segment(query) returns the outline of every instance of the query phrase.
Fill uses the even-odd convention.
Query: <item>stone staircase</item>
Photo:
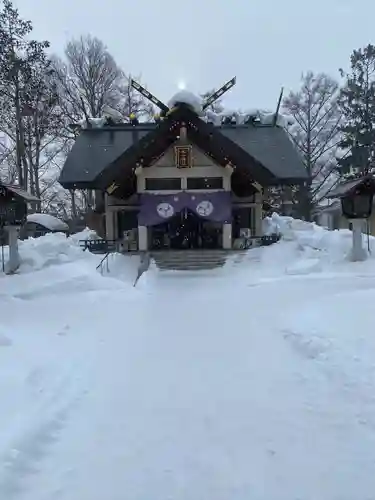
[[[155,262],[158,268],[163,271],[171,270],[182,271],[200,271],[213,269],[223,267],[229,255],[233,255],[235,252],[235,258],[242,258],[241,255],[245,252],[236,252],[217,249],[212,250],[163,250],[151,252],[151,257]]]

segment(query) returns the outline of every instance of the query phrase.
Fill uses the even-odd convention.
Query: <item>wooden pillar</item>
[[[254,211],[255,233],[255,237],[259,237],[263,235],[262,227],[263,207],[262,209],[263,200],[263,196],[261,192],[259,192],[255,194],[255,204]]]
[[[117,239],[116,234],[115,213],[110,209],[109,204],[109,195],[106,194],[105,199],[105,227],[106,239],[109,240],[113,240]]]
[[[222,234],[222,245],[223,249],[231,249],[232,247],[232,224],[230,223],[225,223],[224,225],[223,223]]]
[[[138,226],[138,247],[140,251],[147,251],[148,249],[148,228],[145,226]]]

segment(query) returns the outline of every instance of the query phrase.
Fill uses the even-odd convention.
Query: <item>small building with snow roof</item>
[[[20,232],[20,237],[23,239],[30,237],[37,237],[42,236],[48,233],[55,233],[59,232],[67,234],[69,233],[69,226],[65,222],[54,216],[49,214],[43,213],[34,213],[28,215],[24,224]]]

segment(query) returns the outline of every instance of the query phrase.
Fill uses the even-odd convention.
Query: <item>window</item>
[[[208,189],[223,189],[223,181],[222,177],[202,178],[198,178],[190,177],[192,178],[187,178],[187,189],[198,190],[203,189],[201,190]]]
[[[181,190],[181,178],[145,178],[145,189],[148,190],[160,191],[173,190]]]

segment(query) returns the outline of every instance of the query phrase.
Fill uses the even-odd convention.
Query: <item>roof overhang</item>
[[[350,196],[354,194],[359,189],[366,189],[375,192],[375,180],[374,175],[371,174],[361,177],[345,181],[341,183],[329,193],[326,197],[328,199],[341,198],[345,196]]]
[[[135,169],[140,166],[149,166],[155,163],[173,143],[178,140],[181,127],[186,126],[188,139],[211,157],[218,164],[224,167],[229,164],[234,168],[233,175],[243,180],[243,182],[258,183],[262,185],[276,184],[278,180],[267,168],[224,135],[212,124],[204,122],[189,108],[184,105],[176,108],[153,130],[128,149],[102,172],[95,181],[97,187],[104,190],[111,186],[121,187],[130,182],[135,176]]]
[[[35,196],[17,186],[0,182],[0,186],[1,186],[17,197],[22,199],[25,203],[33,203],[40,202],[41,200]]]
[[[258,127],[253,125],[225,126],[216,126],[203,120],[187,105],[181,104],[174,108],[157,124],[141,124],[134,126],[127,124],[84,131],[77,140],[63,167],[59,181],[65,189],[97,189],[103,191],[120,185],[124,195],[133,193],[136,188],[135,170],[140,166],[147,167],[154,164],[178,139],[181,127],[186,126],[189,142],[193,143],[216,163],[223,166],[230,164],[234,168],[232,179],[239,183],[258,183],[263,186],[302,184],[308,180],[303,163],[287,135],[280,127]]]

